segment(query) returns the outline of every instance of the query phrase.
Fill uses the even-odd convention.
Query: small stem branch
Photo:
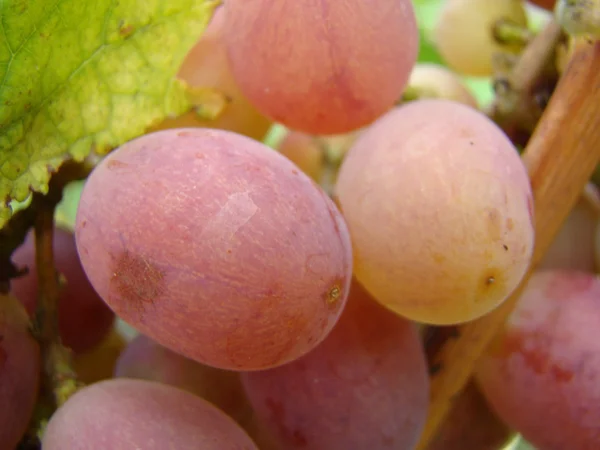
[[[490,111],[490,117],[511,136],[515,133],[515,128],[528,133],[532,132],[540,117],[546,104],[545,92],[552,88],[557,76],[554,66],[555,49],[562,35],[560,27],[551,20],[546,27],[535,37],[525,49],[508,75],[503,75],[496,78],[494,83],[496,94],[496,99]]]
[[[39,286],[38,305],[36,312],[35,323],[36,332],[40,340],[47,342],[58,339],[58,318],[57,309],[60,290],[58,274],[54,265],[53,239],[54,223],[54,211],[56,203],[50,199],[40,202],[35,220],[35,230],[36,262]]]
[[[37,268],[39,292],[37,308],[35,314],[34,329],[41,346],[43,362],[42,392],[48,396],[47,401],[54,407],[60,407],[66,400],[78,387],[75,374],[71,367],[71,352],[61,344],[58,325],[58,305],[61,289],[59,275],[54,264],[53,238],[54,230],[54,210],[60,200],[62,189],[55,194],[43,197],[39,202],[35,222],[36,264]]]
[[[494,38],[501,44],[513,46],[516,45],[525,47],[533,37],[533,33],[528,28],[508,19],[499,19],[494,25],[492,30]]]
[[[524,162],[529,172],[534,194],[536,243],[532,264],[533,268],[543,257],[570,211],[577,201],[600,159],[600,43],[578,42],[573,57],[570,61],[523,155]],[[419,449],[425,449],[435,436],[438,428],[448,413],[455,398],[459,395],[471,376],[477,360],[503,325],[515,306],[521,291],[531,273],[531,269],[520,286],[500,307],[482,318],[458,327],[458,338],[448,339],[432,357],[439,370],[431,379],[431,406]]]

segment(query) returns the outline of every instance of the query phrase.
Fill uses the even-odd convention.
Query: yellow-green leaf
[[[101,154],[143,133],[150,125],[170,116],[178,115],[190,108],[184,85],[176,80],[175,75],[186,54],[203,32],[218,2],[207,0],[0,0],[0,229],[11,216],[9,201],[24,201],[32,191],[46,193],[50,174],[68,159],[83,160],[93,151]]]

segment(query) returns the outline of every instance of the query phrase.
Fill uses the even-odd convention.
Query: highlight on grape
[[[0,450],[188,450],[596,450],[600,442],[600,168],[581,167],[580,185],[567,174],[560,181],[572,199],[570,213],[548,224],[547,180],[535,175],[548,161],[527,156],[541,145],[566,152],[560,138],[545,143],[543,136],[566,103],[600,116],[600,2],[500,0],[256,0],[98,1],[95,5],[66,0],[51,8],[42,0],[7,0],[0,9],[0,187],[5,200],[0,221]],[[483,330],[498,317],[507,317],[488,346],[472,330]],[[470,376],[447,404],[439,404],[459,373]],[[586,63],[589,86],[572,85],[569,76],[579,70]],[[589,88],[590,101],[583,106],[568,95]],[[473,369],[468,351],[476,348],[478,359]]]

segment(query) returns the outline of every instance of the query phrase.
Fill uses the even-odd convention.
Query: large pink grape
[[[52,416],[43,437],[43,450],[130,450],[134,449],[153,450],[182,449],[220,450],[257,450],[256,446],[244,431],[230,418],[217,408],[199,397],[182,390],[164,384],[143,380],[117,379],[96,383],[81,390],[73,396]]]
[[[418,32],[411,0],[380,0],[376,3],[362,0],[227,0],[224,6],[226,14],[225,35],[232,72],[241,89],[255,106],[266,115],[291,128],[311,134],[335,134],[355,130],[371,122],[390,108],[400,97],[416,60],[418,47]]]
[[[0,450],[13,450],[25,432],[33,413],[38,393],[40,378],[40,367],[41,363],[39,346],[30,331],[30,321],[24,308],[14,296],[0,295]]]
[[[529,281],[503,332],[481,359],[477,372],[477,378],[486,397],[502,419],[519,432],[536,447],[545,450],[598,450],[600,446],[600,279],[591,274],[573,271],[554,270],[537,272]]]
[[[114,314],[98,295],[88,280],[79,260],[73,233],[64,229],[56,228],[53,243],[55,263],[57,269],[65,279],[66,283],[60,294],[58,306],[58,317],[60,336],[64,345],[79,354],[91,349],[100,343],[104,337],[108,335],[114,322]],[[33,316],[37,305],[38,293],[37,267],[35,257],[35,249],[34,234],[30,233],[21,247],[16,250],[13,255],[13,263],[23,267],[28,267],[29,272],[26,276],[15,279],[11,282],[11,287],[16,297],[23,302],[29,314]]]
[[[171,129],[147,135],[130,142],[109,155],[92,173],[83,191],[77,216],[76,239],[82,263],[93,285],[104,299],[123,319],[160,344],[199,362],[226,369],[253,370],[276,366],[291,361],[312,349],[329,333],[344,308],[352,271],[351,246],[345,222],[333,203],[316,184],[285,157],[257,142],[232,132],[204,129]]]
[[[351,148],[340,169],[335,189],[336,196],[351,233],[356,277],[377,300],[399,314],[417,321],[441,325],[465,322],[484,315],[504,301],[521,281],[530,263],[534,241],[532,192],[526,170],[515,148],[502,130],[484,115],[471,107],[450,100],[430,99],[411,102],[388,113],[363,132]]]
[[[338,324],[322,344],[305,356],[289,364],[269,370],[242,374],[242,379],[250,400],[256,412],[259,430],[269,435],[272,442],[269,446],[280,450],[352,450],[385,449],[404,450],[413,449],[420,435],[426,416],[429,397],[429,383],[424,354],[416,327],[410,322],[391,313],[371,299],[358,283],[353,283],[347,306]]]

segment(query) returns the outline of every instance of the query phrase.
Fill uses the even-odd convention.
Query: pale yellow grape
[[[503,132],[483,114],[472,108],[449,100],[427,99],[410,102],[386,114],[362,134],[348,153],[339,173],[335,193],[349,228],[353,246],[355,275],[375,299],[401,315],[420,322],[443,325],[465,322],[486,314],[504,301],[522,279],[530,262],[534,241],[532,193],[526,171],[516,150]]]
[[[501,51],[517,52],[519,47],[502,45],[495,41],[492,31],[495,23],[500,19],[510,20],[516,24],[523,26],[527,26],[527,18],[523,0],[446,0],[438,19],[434,32],[434,40],[438,50],[445,61],[451,69],[464,75],[479,76],[490,76],[493,70],[492,60],[495,53]]]
[[[414,67],[409,79],[409,88],[413,90],[418,94],[419,98],[438,98],[452,100],[472,107],[477,108],[477,101],[468,89],[462,83],[459,77],[451,71],[445,67],[434,63],[420,63]]]
[[[320,144],[316,137],[299,131],[289,130],[281,142],[278,146],[278,151],[295,164],[306,174],[319,184],[324,172],[325,164],[324,149]]]

